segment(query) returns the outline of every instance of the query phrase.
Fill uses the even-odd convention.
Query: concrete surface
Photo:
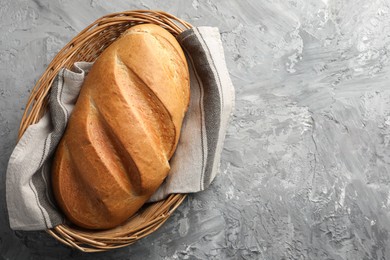
[[[390,59],[390,6],[387,0],[251,0],[228,0],[159,1],[155,0],[123,1],[1,0],[0,5],[0,171],[2,179],[0,187],[0,255],[5,259],[270,259],[390,259],[390,149]],[[8,158],[14,146],[18,127],[29,91],[58,50],[87,25],[102,15],[112,12],[139,8],[146,9],[161,9],[183,18],[196,25],[212,25],[220,28],[230,73],[236,89],[236,111],[227,135],[220,173],[210,189],[199,194],[190,196],[159,231],[130,247],[102,254],[85,255],[61,245],[43,232],[12,232],[8,226],[4,195],[4,177]]]

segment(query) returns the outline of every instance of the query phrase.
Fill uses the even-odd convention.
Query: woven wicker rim
[[[126,30],[132,26],[144,23],[150,23],[158,25],[166,29],[175,36],[176,36],[184,30],[192,27],[190,24],[170,14],[160,11],[138,10],[110,14],[102,17],[94,22],[83,30],[75,37],[56,55],[35,85],[27,102],[26,109],[21,121],[18,137],[19,140],[29,125],[36,123],[43,115],[46,109],[48,102],[48,94],[52,83],[55,77],[61,68],[71,68],[75,61],[94,61],[104,49],[108,46]],[[186,196],[185,194],[174,194],[162,201],[146,205],[121,226],[112,229],[101,231],[84,230],[74,226],[66,224],[59,225],[52,229],[46,231],[59,241],[66,245],[84,252],[98,252],[126,246],[131,244],[155,231],[165,222],[178,206],[182,203]]]

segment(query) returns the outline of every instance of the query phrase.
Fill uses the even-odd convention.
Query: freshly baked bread
[[[177,146],[183,119],[189,103],[189,75],[187,63],[181,47],[173,36],[166,30],[156,25],[147,24],[132,27],[106,49],[95,62],[84,83],[64,135],[57,149],[52,170],[52,184],[55,197],[60,207],[70,221],[79,226],[91,229],[104,229],[114,227],[122,223],[138,210],[158,188],[166,177],[170,169],[169,161]]]

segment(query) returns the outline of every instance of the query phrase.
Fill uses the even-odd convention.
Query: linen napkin
[[[196,27],[185,31],[178,36],[178,40],[186,53],[190,71],[190,84],[191,96],[189,108],[184,119],[181,134],[176,152],[170,161],[171,169],[168,176],[162,185],[151,198],[150,202],[158,201],[173,193],[192,193],[201,191],[207,188],[217,174],[226,130],[234,104],[234,90],[226,66],[223,49],[218,29],[214,27]],[[49,98],[49,109],[39,122],[29,127],[17,144],[9,160],[6,179],[6,195],[9,218],[11,228],[15,230],[42,230],[54,227],[64,222],[64,218],[55,205],[51,189],[50,172],[53,154],[65,130],[67,122],[75,103],[84,79],[93,63],[76,62],[72,70],[62,69],[57,76],[52,86]]]

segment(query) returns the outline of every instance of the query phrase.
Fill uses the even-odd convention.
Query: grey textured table
[[[100,0],[82,1],[1,0],[0,6],[0,174],[2,179],[0,187],[0,254],[6,259],[56,259],[60,258],[99,259],[390,259],[390,170],[390,58],[390,7],[388,1],[306,0],[200,1],[117,1],[113,2]],[[87,255],[72,250],[60,244],[43,232],[14,232],[9,229],[6,212],[4,181],[7,161],[15,143],[18,127],[30,89],[58,50],[87,25],[106,13],[140,8],[145,9],[162,9],[197,25],[219,26],[221,32],[228,66],[236,91],[235,113],[228,131],[219,175],[209,190],[189,197],[169,220],[155,233],[132,246],[106,253]]]

